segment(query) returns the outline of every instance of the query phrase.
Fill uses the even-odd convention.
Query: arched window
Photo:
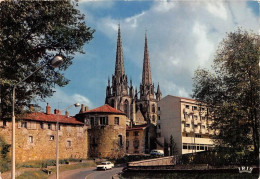
[[[118,135],[118,144],[120,147],[123,146],[123,142],[122,135]]]
[[[155,122],[155,115],[152,116],[152,121]]]
[[[155,113],[155,104],[153,104],[152,107],[152,112]]]
[[[128,107],[129,105],[128,100],[125,100],[124,105],[124,112],[126,113],[127,117],[129,117],[128,114]]]

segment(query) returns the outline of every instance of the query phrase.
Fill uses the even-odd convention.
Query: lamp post
[[[56,139],[57,137],[56,142],[56,179],[59,179],[59,131],[58,133],[59,129],[59,115],[60,115],[58,112],[58,116],[56,126]],[[69,106],[65,109],[59,112],[65,111],[70,108],[74,106],[77,107],[81,106],[80,105],[80,103],[76,103],[74,104]]]
[[[45,66],[49,64],[51,66],[54,68],[58,67],[59,66],[63,63],[63,60],[61,56],[55,56],[53,59],[46,63],[45,63],[29,75],[19,82],[13,85],[12,92],[12,160],[11,158],[12,167],[11,178],[14,179],[15,179],[15,91],[16,87],[29,78],[35,73],[37,72]]]

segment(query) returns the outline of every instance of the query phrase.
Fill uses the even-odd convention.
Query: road
[[[60,173],[60,177],[58,178],[67,179],[111,179],[113,175],[122,171],[123,167],[116,167],[110,170],[102,171],[97,171],[96,168],[90,167],[92,168],[80,169],[65,171]],[[51,176],[47,179],[55,179],[56,177],[55,173],[54,175]]]

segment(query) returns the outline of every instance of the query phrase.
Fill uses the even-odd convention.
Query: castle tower
[[[118,28],[117,48],[116,53],[115,72],[112,76],[112,83],[110,87],[110,81],[108,78],[108,85],[106,89],[106,98],[105,103],[108,104],[116,109],[120,110],[126,113],[126,116],[132,121],[136,120],[135,119],[135,106],[135,102],[133,99],[134,95],[134,91],[132,85],[128,86],[128,79],[126,74],[125,73],[123,54],[122,41],[121,39],[120,24]]]

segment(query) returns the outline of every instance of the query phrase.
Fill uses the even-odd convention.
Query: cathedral
[[[106,96],[105,103],[113,107],[126,113],[129,120],[129,125],[136,125],[151,124],[156,125],[157,121],[157,104],[160,100],[162,96],[158,82],[157,92],[156,92],[152,79],[149,54],[148,48],[147,35],[145,34],[144,54],[143,63],[142,80],[140,84],[139,90],[135,89],[132,84],[132,80],[130,80],[130,84],[128,84],[128,78],[125,72],[124,63],[122,42],[120,29],[119,25],[118,30],[117,45],[115,67],[115,71],[112,77],[112,81],[110,85],[110,79],[108,79],[108,84],[106,90]]]

